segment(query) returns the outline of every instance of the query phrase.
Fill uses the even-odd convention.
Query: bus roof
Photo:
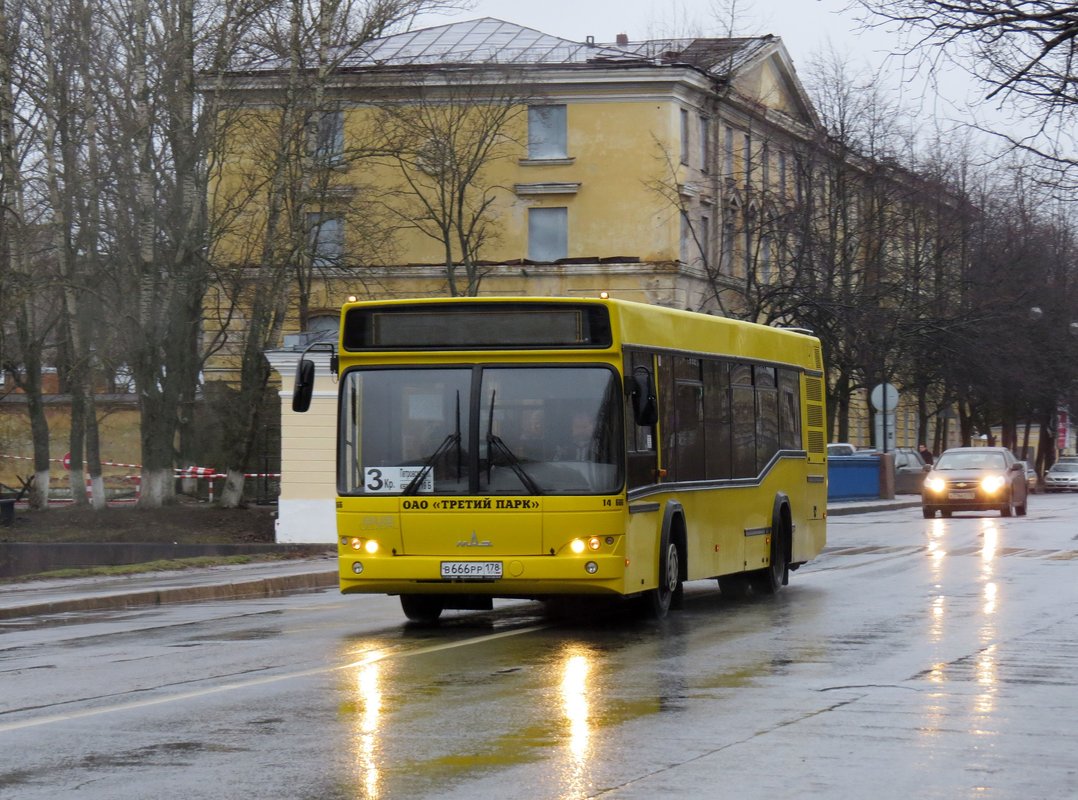
[[[342,338],[344,352],[404,352],[437,350],[444,353],[477,350],[551,349],[556,350],[575,349],[608,350],[631,346],[690,354],[735,355],[761,361],[797,365],[812,371],[822,371],[818,340],[804,331],[771,327],[724,317],[611,298],[565,297],[432,297],[428,298],[363,301],[346,304],[341,312],[345,323]],[[552,313],[541,317],[541,337],[550,341],[536,340],[536,345],[528,346],[530,333],[513,335],[511,343],[467,344],[458,347],[451,344],[404,346],[355,346],[356,335],[349,332],[351,320],[366,318],[381,307],[397,315],[411,308],[421,315],[426,308],[433,314],[438,307],[450,315],[471,309],[483,313],[485,306],[492,312],[499,305],[509,309],[533,307]],[[576,311],[605,307],[609,316],[609,330],[588,338],[593,332],[573,341],[557,339],[556,311],[561,306]],[[409,341],[410,332],[405,332],[400,342]],[[605,322],[593,323],[592,327],[604,328]]]

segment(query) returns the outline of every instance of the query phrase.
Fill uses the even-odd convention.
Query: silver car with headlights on
[[[1005,518],[1014,515],[1024,516],[1027,512],[1028,490],[1025,466],[1005,447],[959,447],[948,449],[937,458],[925,478],[922,490],[922,509],[924,518],[934,518],[937,511],[944,517],[950,517],[953,511],[975,511],[998,510]]]

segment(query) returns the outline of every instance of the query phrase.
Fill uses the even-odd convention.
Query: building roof
[[[598,60],[647,62],[646,57],[610,46],[575,42],[494,18],[487,17],[396,34],[370,41],[341,61],[341,67],[354,68],[358,67],[463,64],[583,64]]]
[[[772,35],[762,37],[742,38],[693,38],[646,40],[639,42],[616,45],[621,51],[636,54],[652,63],[687,64],[718,77],[724,77],[764,51],[768,46],[777,41]]]
[[[629,65],[652,66],[684,64],[721,77],[748,61],[770,42],[776,41],[773,37],[716,39],[663,39],[624,44],[576,42],[495,18],[487,17],[399,33],[368,41],[341,56],[337,66],[344,70],[390,67],[473,65],[485,64],[566,66],[583,65]],[[270,59],[247,68],[258,70],[277,70],[286,67],[284,59]]]
[[[474,67],[606,68],[611,67],[687,67],[719,81],[733,83],[742,69],[771,60],[786,85],[794,117],[814,126],[819,122],[794,70],[780,38],[769,35],[758,37],[656,39],[632,42],[619,35],[617,43],[576,42],[496,18],[486,17],[389,35],[340,49],[330,60],[338,73],[359,73],[368,71]],[[278,73],[288,68],[287,59],[273,58],[241,68],[235,74],[250,75]]]

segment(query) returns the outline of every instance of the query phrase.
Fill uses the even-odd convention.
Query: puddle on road
[[[196,764],[195,757],[208,753],[219,753],[226,754],[246,752],[247,748],[241,748],[195,741],[179,741],[167,742],[115,753],[92,753],[82,758],[80,764],[84,769],[111,769],[119,767],[168,766],[185,767]]]

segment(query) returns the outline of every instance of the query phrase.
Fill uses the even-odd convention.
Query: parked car
[[[938,510],[943,517],[950,517],[953,511],[972,511],[999,510],[1002,516],[1025,515],[1028,507],[1028,489],[1024,464],[1016,459],[1009,449],[1001,447],[959,447],[948,449],[936,459],[930,472],[926,473],[922,493],[922,509],[924,518],[933,518]]]
[[[927,470],[925,461],[916,448],[899,447],[894,450],[895,494],[920,494]]]
[[[1027,461],[1023,462],[1025,468],[1027,481],[1027,488],[1030,493],[1036,493],[1038,486],[1038,475],[1034,466]]]
[[[1054,464],[1044,475],[1044,488],[1046,492],[1071,491],[1078,491],[1078,461],[1061,461]]]
[[[827,445],[827,456],[830,457],[853,456],[856,452],[856,448],[854,445],[847,443],[831,443]]]

